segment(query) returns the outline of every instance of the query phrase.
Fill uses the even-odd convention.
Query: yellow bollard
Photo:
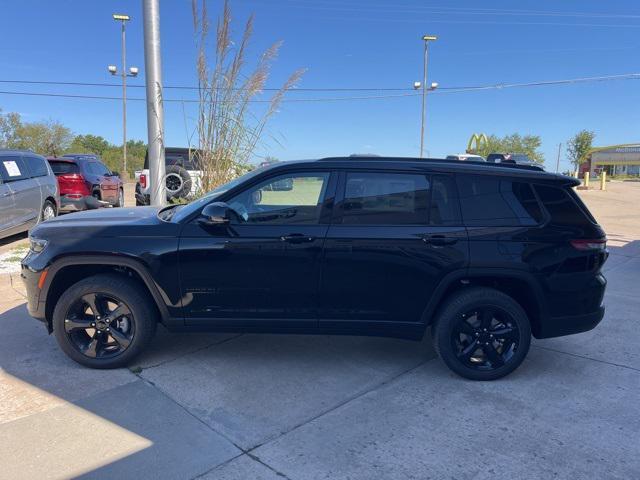
[[[589,184],[590,174],[587,170],[585,173],[584,171],[584,187],[588,189],[589,188]]]
[[[600,180],[600,189],[603,191],[607,190],[606,189],[606,171],[603,170],[601,173]]]

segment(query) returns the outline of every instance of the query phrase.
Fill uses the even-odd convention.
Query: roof
[[[566,184],[579,184],[576,180],[570,177],[544,171],[541,167],[528,165],[497,163],[470,160],[464,161],[431,158],[391,157],[330,157],[312,160],[286,161],[277,163],[263,168],[287,170],[290,165],[314,165],[333,168],[343,168],[358,169],[362,168],[373,169],[377,168],[392,169],[400,167],[404,169],[427,170],[433,172],[449,173],[454,172],[464,172],[478,174],[486,174],[517,177],[537,178],[542,181],[552,180],[561,181]]]

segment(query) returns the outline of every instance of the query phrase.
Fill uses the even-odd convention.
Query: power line
[[[503,83],[484,85],[452,87],[441,87],[429,94],[446,94],[488,90],[497,90],[513,88],[520,88],[582,83],[640,79],[640,73],[625,74],[554,80],[517,83]],[[402,98],[418,96],[422,93],[412,93],[406,93],[375,95],[339,97],[297,98],[290,99],[286,98],[282,102],[292,103],[313,102],[326,102]],[[81,99],[110,100],[120,100],[123,98],[116,96],[82,95],[45,92],[0,91],[4,95],[51,97]],[[198,99],[164,99],[165,102],[176,103],[199,103]],[[270,99],[264,100],[249,100],[250,103],[271,103]],[[131,97],[131,101],[146,101],[145,97]]]
[[[560,80],[541,81],[520,83],[499,83],[486,85],[468,86],[439,87],[437,91],[446,90],[454,90],[458,91],[507,88],[531,86],[538,86],[568,83],[574,83],[638,78],[638,73],[588,77]],[[287,92],[344,92],[375,92],[380,91],[407,92],[415,90],[409,87],[402,88],[392,87],[322,87],[318,88],[295,88]],[[58,81],[6,80],[0,79],[0,84],[4,83],[9,84],[42,85],[73,86],[106,87],[116,87],[121,88],[121,84],[107,83],[77,82]],[[194,86],[180,86],[170,85],[163,88],[168,89],[180,89],[197,91],[201,88]],[[81,95],[73,95],[73,97],[83,98],[81,97],[108,99],[120,99],[122,97]],[[264,88],[263,91],[279,91],[279,88]],[[133,84],[127,87],[144,88],[146,86]],[[288,101],[299,101],[307,99],[288,99]],[[180,99],[173,100],[168,99],[164,101],[184,101]],[[67,94],[50,94],[65,96]],[[376,98],[381,96],[369,96]]]

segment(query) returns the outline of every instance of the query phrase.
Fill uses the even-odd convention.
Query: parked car
[[[479,155],[465,153],[463,154],[448,155],[446,158],[447,160],[468,161],[475,161],[486,162],[485,158]]]
[[[507,163],[523,165],[531,165],[538,166],[542,169],[542,166],[531,159],[525,154],[511,153],[492,153],[487,156],[486,162],[495,163]]]
[[[57,182],[53,173],[46,162],[45,158],[30,151],[14,150],[0,150],[0,239],[28,230],[38,222],[51,219],[57,215],[59,206],[59,198]]]
[[[188,198],[196,194],[200,189],[200,180],[202,175],[202,171],[196,164],[197,162],[194,157],[194,149],[175,147],[167,147],[165,150],[165,183],[167,195],[167,199],[180,198]],[[143,170],[135,172],[136,185],[135,189],[136,205],[150,205],[149,159],[147,151],[145,158]]]
[[[124,185],[117,172],[113,172],[107,168],[97,155],[83,154],[68,154],[61,157],[49,157],[48,161],[58,180],[60,191],[61,204],[60,211],[70,212],[96,208],[104,206],[124,207]]]
[[[531,337],[547,338],[592,330],[604,316],[603,298],[606,282],[601,270],[607,256],[605,233],[573,191],[577,180],[528,166],[423,159],[342,157],[311,161],[285,162],[253,171],[188,204],[97,212],[89,211],[45,222],[31,232],[31,250],[22,263],[22,274],[28,291],[28,311],[54,333],[62,350],[80,364],[98,369],[126,366],[149,342],[159,321],[170,330],[343,334],[388,336],[419,340],[430,328],[436,350],[446,365],[462,377],[487,381],[507,375],[521,364],[529,349]],[[292,189],[270,188],[286,179]]]

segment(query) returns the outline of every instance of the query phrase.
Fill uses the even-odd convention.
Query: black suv
[[[149,343],[159,321],[170,330],[344,334],[389,336],[420,340],[429,326],[437,352],[453,371],[470,379],[487,380],[499,378],[513,371],[526,357],[531,337],[544,338],[571,334],[595,328],[605,314],[602,303],[606,282],[600,270],[607,257],[605,234],[573,191],[578,180],[526,166],[438,160],[375,158],[328,158],[320,160],[279,163],[253,171],[188,204],[163,208],[145,207],[84,212],[48,221],[31,231],[31,250],[21,265],[31,315],[43,321],[68,356],[89,368],[123,367]]]

